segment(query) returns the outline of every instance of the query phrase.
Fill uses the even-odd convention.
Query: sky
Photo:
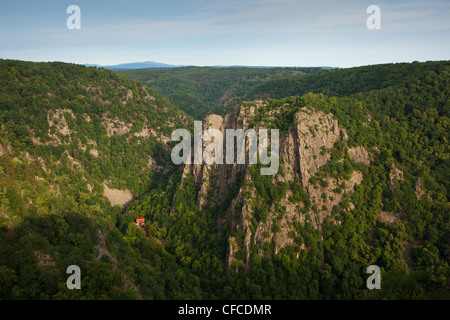
[[[122,63],[149,61],[180,65],[212,66],[216,65],[279,66],[319,66],[348,67],[383,63],[437,60],[450,60],[450,1],[392,0],[388,1],[324,0],[164,0],[116,0],[0,0],[0,58],[33,61],[60,61],[83,64],[112,65]],[[81,11],[80,29],[69,30],[65,22],[72,15],[66,12],[69,5],[77,5]],[[371,14],[366,11],[371,4],[380,7],[380,29],[369,30],[366,23]]]

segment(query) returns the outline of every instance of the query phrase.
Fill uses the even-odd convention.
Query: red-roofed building
[[[145,230],[145,218],[140,218],[142,219],[136,219],[136,224],[138,227],[139,228]]]
[[[147,231],[145,227],[146,227],[145,224],[145,218],[139,218],[141,219],[136,219],[136,224],[139,229],[143,230],[143,231],[147,236]],[[148,235],[146,238],[149,239]]]

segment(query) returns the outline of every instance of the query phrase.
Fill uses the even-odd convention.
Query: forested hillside
[[[143,83],[168,98],[170,102],[198,120],[202,120],[207,115],[213,113],[224,115],[231,112],[236,103],[240,102],[240,97],[256,86],[270,80],[317,73],[324,70],[320,68],[257,68],[235,67],[218,68],[210,67],[184,67],[169,69],[149,69],[116,71]]]
[[[379,65],[367,66],[342,69],[330,70],[306,77],[292,77],[268,81],[253,88],[245,95],[245,99],[249,100],[260,99],[279,99],[291,96],[302,95],[309,92],[325,94],[329,96],[347,96],[352,94],[391,87],[401,87],[415,85],[417,81],[442,70],[450,65],[449,61],[440,61],[440,62],[383,64]]]
[[[161,202],[161,193],[155,190],[127,207],[126,215],[131,222],[143,209],[149,221],[147,226],[156,239],[165,238],[165,250],[174,253],[178,261],[200,277],[204,297],[248,299],[406,299],[449,298],[449,249],[450,213],[448,201],[450,72],[449,63],[431,63],[366,67],[361,69],[376,78],[377,70],[389,70],[389,78],[382,75],[374,90],[352,90],[353,96],[331,97],[313,93],[276,100],[248,102],[236,107],[226,118],[208,116],[203,123],[206,128],[215,123],[219,130],[226,128],[278,128],[282,131],[280,172],[274,176],[260,176],[259,166],[231,165],[185,166],[181,186],[171,185],[166,188]],[[369,291],[366,286],[366,268],[373,263],[382,269],[382,290]],[[333,71],[338,83],[345,83],[349,70]],[[405,76],[416,69],[421,71],[404,86]],[[146,240],[142,239],[134,245],[139,248],[145,246]],[[356,69],[354,77],[363,77]]]
[[[168,271],[161,275],[153,275],[150,266],[144,263],[116,227],[123,205],[160,183],[165,185],[168,176],[176,169],[170,160],[168,141],[174,128],[182,128],[192,121],[189,117],[169,104],[167,100],[141,84],[105,70],[61,63],[35,63],[1,60],[0,65],[0,273],[0,298],[5,299],[27,299],[78,298],[99,299],[149,297],[135,287],[136,272],[154,283],[151,290],[160,291],[159,298],[165,297],[164,280],[177,277]],[[71,264],[80,266],[83,277],[83,291],[71,291],[66,288],[66,268]]]
[[[431,299],[449,299],[450,258],[449,151],[450,62],[439,62],[383,65],[321,72],[317,74],[267,82],[270,78],[287,76],[282,69],[276,74],[261,70],[205,69],[185,69],[190,78],[172,77],[169,70],[158,70],[147,80],[147,70],[132,71],[146,84],[158,83],[159,89],[192,102],[189,113],[197,118],[205,114],[204,128],[280,129],[280,169],[274,176],[262,176],[259,169],[265,165],[174,165],[170,159],[172,130],[180,128],[193,129],[193,118],[170,103],[178,100],[164,98],[143,84],[107,70],[61,63],[37,63],[0,60],[0,299]],[[81,290],[67,290],[66,267],[77,264],[82,270]],[[368,265],[381,267],[381,290],[367,290]],[[222,101],[226,92],[228,114],[213,115],[211,106]],[[236,104],[243,96],[252,97],[248,101]],[[146,220],[138,227],[135,219]]]

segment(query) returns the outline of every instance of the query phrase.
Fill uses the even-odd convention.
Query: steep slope
[[[309,220],[316,228],[320,228],[325,218],[331,214],[331,209],[340,204],[346,193],[350,195],[356,185],[361,183],[363,176],[359,170],[349,171],[349,179],[327,177],[317,182],[316,173],[329,162],[334,147],[338,146],[345,149],[340,151],[342,156],[350,151],[355,155],[348,160],[356,158],[356,162],[369,162],[368,152],[362,146],[350,149],[346,146],[347,135],[344,129],[340,128],[333,116],[311,108],[303,107],[294,114],[294,121],[280,141],[280,161],[282,168],[274,177],[260,177],[260,172],[253,167],[242,165],[189,165],[185,167],[183,177],[191,173],[200,186],[197,198],[197,211],[202,210],[209,198],[221,206],[227,195],[227,187],[241,183],[239,191],[235,195],[220,223],[230,222],[233,235],[239,228],[244,234],[244,248],[239,246],[235,237],[231,236],[228,258],[229,266],[235,260],[234,251],[245,248],[246,255],[245,264],[249,264],[250,244],[258,244],[263,247],[265,243],[273,243],[275,255],[284,247],[296,245],[295,240],[298,236],[293,223]],[[267,107],[267,103],[261,101],[254,104],[242,105],[224,119],[217,115],[207,116],[204,122],[204,130],[219,129],[225,137],[225,129],[241,129],[248,130],[250,126],[257,130],[270,126],[270,119],[276,117],[281,112],[281,108],[275,108],[265,113],[265,120],[253,127],[258,109]],[[293,200],[294,193],[302,195],[302,202]],[[344,159],[334,155],[334,162],[344,162]],[[340,187],[342,192],[333,192]],[[357,158],[356,154],[362,154],[362,158]],[[226,153],[225,140],[223,153]],[[239,176],[242,182],[236,181]]]
[[[24,158],[26,153],[39,155],[48,170],[56,170],[55,163],[62,162],[72,169],[82,173],[84,178],[102,181],[110,179],[112,185],[126,187],[136,194],[145,183],[143,181],[154,158],[159,156],[157,150],[162,147],[166,147],[173,129],[186,126],[188,118],[171,106],[161,97],[153,93],[150,89],[108,71],[65,64],[37,64],[8,61],[2,61],[1,90],[2,150],[11,157]],[[126,163],[126,169],[121,162]]]
[[[441,61],[437,62],[431,61],[424,63],[405,63],[387,64],[349,68],[344,69],[328,70],[317,74],[313,74],[307,77],[292,77],[281,79],[275,79],[261,84],[252,89],[245,95],[245,99],[251,100],[256,99],[268,99],[270,98],[279,99],[291,96],[302,95],[309,92],[318,93],[322,93],[331,96],[347,96],[362,92],[387,88],[392,86],[401,87],[416,85],[418,80],[422,80],[450,65],[450,61]]]
[[[390,65],[393,83],[346,96],[332,97],[312,93],[276,100],[246,102],[235,107],[226,115],[209,114],[203,122],[203,129],[278,129],[280,133],[280,167],[275,175],[260,175],[264,164],[199,164],[174,166],[169,154],[175,142],[169,142],[172,130],[180,128],[192,130],[193,120],[143,85],[105,70],[65,64],[40,64],[1,60],[0,126],[0,297],[7,299],[98,298],[151,299],[381,299],[449,298],[450,221],[449,196],[450,68],[444,63],[414,65],[424,71],[403,83],[403,65]],[[69,291],[65,286],[67,265],[80,265],[83,274],[81,291]],[[366,286],[368,265],[378,265],[382,272],[382,290],[369,291]],[[335,73],[336,81],[343,83],[349,73]],[[375,66],[367,69],[375,76],[385,67]],[[123,208],[112,204],[125,204],[133,195],[134,199]],[[203,148],[210,146],[210,141],[204,141]],[[112,203],[105,195],[115,196]],[[146,220],[137,225],[137,218]]]
[[[259,128],[280,129],[280,170],[275,176],[261,176],[260,169],[264,165],[232,164],[197,164],[184,166],[181,185],[168,187],[164,193],[164,205],[156,205],[161,201],[156,194],[141,201],[141,206],[158,207],[149,211],[147,217],[152,223],[152,236],[160,239],[163,234],[167,250],[176,253],[178,260],[206,279],[204,287],[213,288],[214,295],[226,298],[269,298],[292,299],[323,298],[370,298],[405,299],[431,297],[448,297],[450,212],[448,204],[449,126],[450,67],[442,65],[436,71],[428,70],[424,78],[417,78],[414,85],[389,87],[358,94],[351,97],[327,97],[321,94],[308,94],[279,100],[257,101],[242,104],[226,116],[208,115],[203,123],[203,129],[214,128],[219,130]],[[368,291],[365,284],[367,267],[374,264],[383,269],[382,291]],[[136,204],[129,212],[134,214],[138,208]],[[225,286],[222,290],[215,286],[219,283]],[[169,217],[164,216],[164,212],[171,212]]]
[[[202,120],[207,115],[213,113],[219,114],[223,116],[232,111],[234,106],[240,98],[252,88],[269,80],[321,72],[322,68],[257,68],[235,67],[219,68],[221,67],[184,67],[164,70],[160,69],[133,70],[117,71],[133,79],[140,81],[146,85],[155,89],[155,91],[166,96],[175,105],[198,120]]]
[[[0,199],[1,203],[0,222],[0,281],[6,283],[1,298],[43,299],[54,298],[149,298],[148,292],[140,292],[132,282],[133,274],[130,270],[130,261],[148,271],[138,256],[129,248],[115,226],[124,205],[148,190],[149,186],[165,180],[175,169],[170,159],[170,135],[174,128],[184,128],[190,120],[188,116],[173,107],[163,98],[141,84],[105,70],[61,63],[35,63],[0,60]],[[79,265],[83,273],[82,293],[65,289],[66,268],[72,264]]]

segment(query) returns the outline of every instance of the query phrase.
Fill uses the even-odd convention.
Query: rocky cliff
[[[370,153],[362,147],[347,148],[347,133],[330,114],[326,114],[311,107],[305,106],[295,113],[293,119],[286,132],[282,132],[279,143],[280,171],[269,178],[271,184],[287,186],[282,197],[269,205],[267,218],[255,222],[255,213],[259,208],[261,200],[267,203],[268,199],[260,198],[256,199],[255,177],[251,172],[252,165],[246,164],[193,164],[185,166],[183,177],[191,173],[199,186],[197,198],[197,210],[201,210],[204,206],[214,202],[227,208],[217,218],[218,225],[228,222],[230,229],[228,256],[228,265],[238,260],[236,256],[237,252],[244,250],[242,263],[248,265],[251,246],[258,246],[260,254],[264,254],[262,249],[266,243],[273,243],[275,253],[288,246],[295,244],[298,235],[294,226],[296,222],[304,223],[307,219],[315,228],[320,229],[325,217],[331,217],[332,208],[340,204],[346,194],[351,193],[356,185],[360,184],[364,175],[359,171],[353,171],[346,179],[322,174],[320,169],[329,162],[336,142],[341,142],[344,148],[340,161],[344,162],[344,155],[359,163],[370,164]],[[224,118],[217,115],[210,115],[204,120],[203,131],[212,128],[220,130],[224,136],[226,129],[247,129],[271,128],[271,122],[280,114],[280,107],[265,112],[263,121],[254,121],[261,110],[265,110],[266,104],[260,101],[250,104],[245,104],[237,107]],[[292,195],[301,192],[307,200],[299,201]],[[203,142],[203,149],[211,142]],[[226,141],[224,141],[224,155]],[[353,208],[350,202],[349,209]],[[320,173],[321,178],[316,177]],[[239,234],[238,240],[235,234]],[[301,248],[306,249],[304,244]],[[247,152],[249,147],[247,142]]]

